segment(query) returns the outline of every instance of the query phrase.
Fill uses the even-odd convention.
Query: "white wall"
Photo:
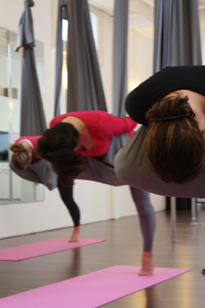
[[[68,214],[66,209],[60,199],[57,189],[51,192],[45,188],[45,198],[44,202],[14,204],[0,205],[0,238],[64,227],[68,226],[72,226],[72,222]],[[117,188],[113,188],[102,184],[85,181],[78,181],[74,188],[74,196],[81,209],[82,223],[86,223],[120,217],[135,214],[134,205],[132,201],[127,187]],[[54,76],[55,52],[52,48],[52,42],[53,38],[52,31],[52,11],[51,0],[35,0],[35,5],[32,9],[35,38],[44,44],[44,91],[43,95],[44,107],[47,123],[51,120],[53,115],[54,95]],[[110,45],[112,41],[112,17],[104,13],[102,15],[104,22],[101,30],[103,42],[103,49],[101,65],[102,78],[106,93],[106,97],[109,107],[109,111],[111,111],[112,95],[111,83],[112,79],[111,69],[112,59],[112,48]],[[19,21],[24,8],[23,5],[23,0],[0,0],[0,26],[16,33]],[[152,197],[153,203],[156,210],[160,210],[164,209],[164,197]],[[143,66],[143,72],[148,72],[144,75],[150,75],[150,60],[145,59],[145,65],[147,62],[147,67]],[[133,51],[131,63],[132,64],[135,59],[136,69],[139,64],[136,58],[138,54]],[[145,42],[146,48],[151,44],[141,36],[140,47]],[[133,34],[136,40],[138,35],[134,32]]]
[[[134,29],[129,29],[129,33],[128,66],[128,90],[129,92],[134,85],[138,86],[142,82],[152,75],[153,73],[153,37],[145,33],[141,29]]]

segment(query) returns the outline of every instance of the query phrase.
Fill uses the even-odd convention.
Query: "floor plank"
[[[107,242],[100,243],[62,252],[17,262],[0,261],[0,298],[60,281],[106,268],[115,265],[123,265],[140,266],[142,246],[142,241],[139,227],[138,216],[130,217],[84,225],[82,227],[82,237],[87,238],[108,238]],[[154,248],[155,262],[155,266],[162,267],[190,268],[193,270],[186,274],[133,294],[103,306],[109,308],[131,308],[135,307],[140,308],[194,308],[205,308],[205,276],[201,274],[202,269],[205,268],[205,210],[199,208],[199,219],[204,225],[202,226],[191,226],[186,223],[191,221],[190,211],[181,211],[177,212],[177,233],[178,241],[174,243],[170,241],[171,235],[170,212],[156,212],[157,224]],[[71,228],[65,228],[63,229],[16,237],[0,240],[0,249],[8,247],[60,237],[69,237],[71,232]]]

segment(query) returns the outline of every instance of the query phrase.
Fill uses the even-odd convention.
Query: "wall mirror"
[[[17,34],[6,30],[7,29],[0,28],[0,69],[1,67],[0,76],[0,204],[23,202],[27,202],[42,201],[44,198],[44,186],[41,184],[36,184],[23,179],[10,170],[9,165],[10,158],[12,153],[8,150],[8,146],[20,137],[20,119],[21,97],[21,77],[22,55],[22,49],[15,53],[14,49],[16,44],[16,38]],[[42,93],[43,83],[43,44],[39,42],[36,42],[35,53],[36,65],[38,76],[41,93]]]

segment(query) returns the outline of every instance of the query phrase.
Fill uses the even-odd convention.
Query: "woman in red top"
[[[39,174],[39,169],[41,170],[44,165],[39,167],[35,169],[36,162],[42,161],[42,158],[37,154],[36,150],[37,142],[41,136],[25,136],[16,140],[16,142],[10,146],[10,150],[14,152],[11,159],[11,169],[21,177],[36,183],[42,183],[47,186],[50,190],[54,189],[57,185],[61,198],[63,201],[70,214],[74,224],[73,232],[68,242],[77,242],[80,236],[80,211],[78,207],[73,198],[73,187],[64,187],[57,178],[57,184],[56,181],[56,177],[50,169],[48,174],[43,174],[44,178],[44,181],[42,181],[41,174]],[[54,177],[55,183],[52,183]],[[48,163],[44,160],[45,164]],[[30,168],[32,164],[32,169]],[[46,177],[51,177],[47,179]]]
[[[54,171],[58,175],[59,179],[63,185],[67,186],[71,185],[73,181],[82,171],[84,167],[84,161],[83,156],[97,157],[103,160],[103,157],[109,149],[111,142],[113,136],[120,135],[126,133],[131,133],[136,124],[131,118],[118,118],[102,111],[83,111],[81,112],[72,112],[55,117],[50,124],[50,129],[45,130],[41,138],[38,140],[37,151],[40,156],[50,162]],[[142,267],[139,275],[151,275],[153,272],[153,260],[152,245],[155,227],[155,214],[149,199],[149,193],[130,187],[133,199],[136,205],[138,211],[144,242],[144,249],[142,257]]]
[[[68,123],[73,125],[78,131],[81,145],[84,144],[82,149],[78,146],[79,150],[78,151],[80,155],[85,156],[100,156],[106,153],[108,150],[113,136],[120,135],[126,133],[132,134],[135,127],[138,124],[129,117],[124,118],[120,118],[103,111],[81,111],[77,112],[72,112],[65,114],[57,116],[50,122],[50,127],[52,127],[59,123]]]
[[[126,133],[131,133],[136,124],[131,118],[119,118],[102,111],[84,111],[80,112],[72,112],[62,115],[56,117],[51,121],[50,126],[52,128],[45,130],[41,138],[39,139],[37,149],[39,155],[50,162],[59,179],[64,186],[69,186],[71,180],[81,173],[84,167],[83,164],[83,160],[82,156],[99,157],[107,153],[113,136],[120,135]]]

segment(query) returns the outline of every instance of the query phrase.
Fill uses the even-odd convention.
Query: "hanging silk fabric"
[[[113,63],[113,115],[119,117],[126,117],[125,108],[125,98],[127,94],[127,52],[128,30],[128,1],[124,1],[115,0],[114,23],[114,40]],[[104,161],[113,165],[113,161],[116,154],[126,143],[128,140],[128,133],[122,135],[114,136],[108,152],[105,157]]]
[[[34,5],[34,1],[28,0],[25,3],[25,9],[21,17],[18,29],[17,42],[15,51],[18,51],[22,46],[24,50],[22,62],[22,80],[21,103],[21,127],[20,132],[21,136],[27,135],[32,136],[41,135],[46,128],[46,124],[42,101],[41,96],[37,74],[35,62],[35,57],[33,48],[35,47],[35,42],[33,30],[33,23],[31,11],[31,7]]]
[[[62,44],[62,19],[67,17],[69,24],[68,29],[67,52],[68,87],[67,94],[67,112],[75,111],[96,110],[108,111],[107,110],[97,55],[91,25],[89,9],[87,0],[59,0],[58,5],[56,44],[56,71],[55,94],[55,100],[54,115],[58,115],[60,111],[60,96],[62,68],[62,55],[63,51]],[[115,82],[114,85],[116,88],[114,94],[114,115],[124,117],[125,114],[123,101],[127,93],[127,87],[126,83],[127,75],[127,40],[128,6],[128,0],[118,1],[115,1],[115,35],[114,60],[114,78]],[[97,158],[86,157],[86,170],[80,174],[79,179],[85,179],[105,183],[116,186],[126,184],[117,178],[113,168],[113,160],[115,155],[128,138],[127,134],[123,134],[126,136],[118,136],[113,138],[110,148],[102,161]],[[122,74],[122,78],[117,79],[118,73]],[[117,58],[117,51],[122,50]],[[121,67],[121,71],[116,69]]]
[[[202,65],[201,45],[200,36],[199,13],[198,4],[198,0],[155,0],[155,20],[154,43],[154,48],[153,69],[155,73],[168,66]]]
[[[62,56],[63,52],[62,41],[62,19],[68,19],[69,24],[68,29],[67,52],[67,68],[69,79],[67,93],[67,112],[75,111],[94,110],[98,110],[107,111],[104,94],[100,73],[96,50],[92,31],[89,10],[87,0],[80,0],[76,1],[70,0],[59,0],[58,5],[56,40],[56,71],[55,94],[55,101],[54,116],[58,115],[60,112],[60,97],[62,68]]]
[[[33,30],[33,23],[31,9],[34,5],[33,0],[27,0],[25,3],[25,9],[21,17],[18,29],[16,49],[17,52],[22,47],[24,48],[24,52],[22,62],[22,78],[21,111],[21,123],[20,136],[34,136],[41,135],[46,128],[46,123],[45,118],[36,69],[34,52],[35,42]],[[35,183],[42,183],[50,190],[54,189],[57,184],[57,177],[50,167],[50,165],[47,161],[42,159],[42,160],[31,164],[26,170],[19,170],[10,164],[10,169],[22,178]]]

